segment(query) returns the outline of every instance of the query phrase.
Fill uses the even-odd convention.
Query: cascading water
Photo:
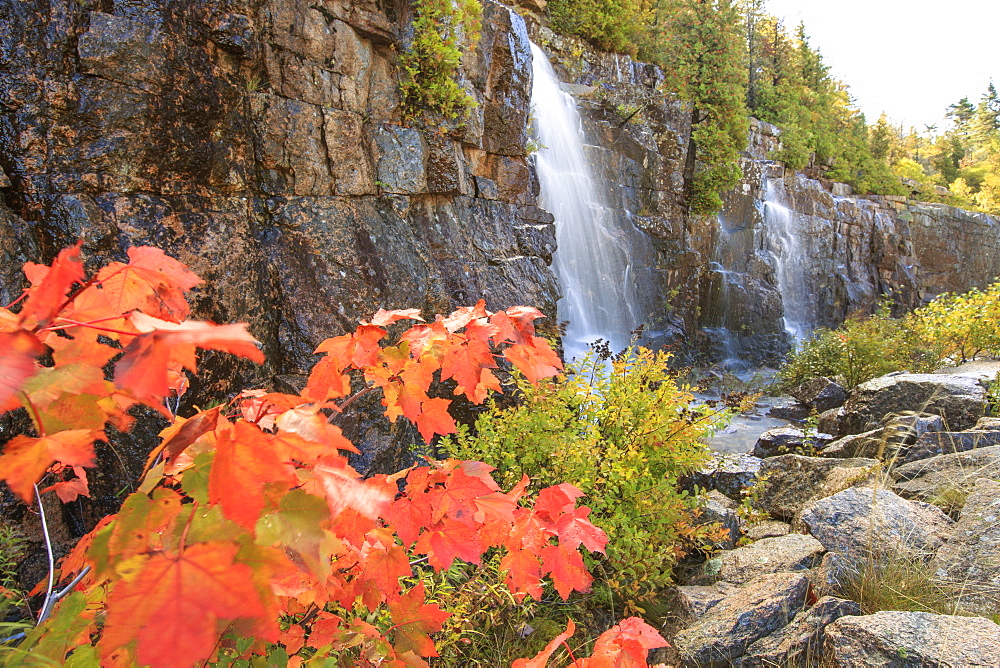
[[[585,154],[581,119],[572,96],[561,90],[559,81],[544,52],[532,43],[533,65],[532,105],[534,110],[534,135],[541,147],[535,157],[541,189],[541,205],[555,217],[557,248],[553,263],[563,290],[563,297],[558,304],[558,318],[569,322],[563,341],[567,359],[587,353],[590,344],[599,339],[607,340],[614,351],[623,350],[630,342],[630,333],[644,321],[637,283],[628,277],[640,249],[634,238],[640,234],[626,220],[624,226],[607,205],[601,182],[593,177]]]
[[[802,241],[798,222],[794,213],[783,203],[784,195],[783,182],[779,179],[766,179],[764,191],[764,222],[767,233],[769,250],[774,260],[777,285],[783,301],[785,330],[797,343],[803,340],[815,326],[814,315],[810,312],[809,285],[806,269],[806,250]]]

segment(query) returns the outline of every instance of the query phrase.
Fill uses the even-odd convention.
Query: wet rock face
[[[205,365],[198,389],[220,393],[267,384],[272,374],[303,374],[314,362],[313,350],[322,339],[344,332],[379,308],[416,307],[438,313],[485,298],[490,309],[529,303],[554,318],[557,287],[549,266],[555,242],[551,216],[539,209],[525,147],[531,78],[530,55],[524,21],[504,6],[487,1],[482,44],[465,55],[464,75],[481,104],[468,126],[479,131],[402,124],[395,58],[407,19],[392,2],[308,3],[299,0],[55,3],[0,1],[0,71],[0,254],[0,295],[7,304],[21,289],[20,263],[50,260],[58,249],[82,237],[91,265],[122,258],[129,245],[153,244],[186,263],[208,283],[193,295],[196,317],[220,322],[250,321],[253,334],[263,342],[268,363],[263,369],[221,361]]]

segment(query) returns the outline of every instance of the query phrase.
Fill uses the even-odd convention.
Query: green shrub
[[[868,380],[891,372],[905,369],[913,372],[930,371],[936,366],[939,356],[926,343],[919,341],[906,320],[892,319],[884,308],[873,316],[853,316],[836,330],[820,328],[797,350],[791,354],[787,363],[780,373],[782,387],[792,387],[809,378],[822,376],[838,378],[850,389]]]
[[[994,283],[984,291],[974,289],[962,295],[944,294],[925,306],[913,311],[907,322],[919,338],[938,349],[941,358],[951,358],[962,363],[971,360],[984,353],[993,356],[1000,355],[1000,283]]]
[[[515,484],[526,474],[539,487],[562,481],[576,485],[586,494],[592,521],[608,533],[607,556],[591,566],[596,575],[602,576],[613,591],[636,607],[650,592],[671,582],[671,568],[685,551],[711,543],[718,528],[692,526],[698,501],[677,488],[677,479],[701,467],[708,459],[708,449],[701,439],[715,430],[727,414],[690,405],[692,397],[687,388],[679,386],[667,367],[669,355],[635,348],[609,363],[591,357],[573,366],[566,375],[540,382],[536,388],[522,378],[517,381],[523,399],[518,406],[504,408],[496,404],[475,423],[475,435],[465,429],[444,445],[453,456],[482,460],[498,468],[494,476],[503,487]]]
[[[436,112],[449,119],[459,118],[474,104],[474,100],[457,80],[458,67],[463,50],[473,49],[478,40],[482,13],[482,7],[478,0],[415,0],[413,5],[416,16],[413,23],[413,44],[400,55],[401,81],[405,113],[411,116],[426,110]]]

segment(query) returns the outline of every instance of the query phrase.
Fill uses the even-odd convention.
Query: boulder
[[[758,541],[765,538],[784,536],[790,533],[791,527],[790,523],[774,520],[765,520],[748,525],[744,529],[744,533],[747,539],[751,541]]]
[[[762,575],[781,572],[800,571],[811,569],[820,562],[824,549],[822,544],[813,537],[800,534],[790,534],[783,536],[762,539],[747,546],[719,553],[722,561],[719,576],[724,581],[736,584],[744,584]]]
[[[943,432],[926,433],[920,436],[913,445],[900,450],[898,461],[903,464],[940,455],[967,451],[979,448],[1000,445],[1000,430],[968,430],[961,432]]]
[[[819,566],[812,570],[809,575],[812,586],[818,593],[825,593],[839,590],[848,575],[854,571],[856,565],[842,553],[833,551],[825,553]]]
[[[842,435],[842,429],[841,424],[844,412],[843,407],[839,407],[825,411],[818,416],[817,425],[818,432],[830,434],[835,437]]]
[[[951,529],[953,521],[938,509],[928,504],[908,501],[885,489],[853,487],[818,501],[802,511],[801,520],[827,550],[841,552],[851,559],[856,560],[902,549],[919,554],[929,554],[938,549]]]
[[[859,603],[830,596],[823,596],[806,612],[797,616],[795,620],[782,629],[752,644],[742,658],[735,661],[734,665],[744,668],[757,667],[763,668],[783,665],[815,665],[822,654],[826,627],[839,618],[850,615],[857,616],[862,614]]]
[[[808,585],[808,577],[798,573],[779,573],[759,577],[717,603],[701,618],[674,638],[674,644],[685,666],[730,666],[732,660],[740,657],[752,643],[786,626],[803,607]]]
[[[818,413],[837,408],[843,405],[847,399],[848,393],[842,386],[826,377],[820,377],[807,380],[791,391],[792,396]]]
[[[934,561],[936,577],[952,585],[961,593],[957,603],[965,610],[986,615],[1000,613],[1000,482],[986,479],[978,479],[961,512],[961,516],[946,544],[939,549]]]
[[[748,455],[727,455],[719,453],[712,453],[713,461],[702,469],[688,476],[683,483],[685,488],[691,490],[695,487],[710,491],[715,489],[738,503],[742,501],[742,491],[752,485],[756,478],[762,462],[760,458]]]
[[[775,418],[792,421],[804,421],[812,414],[812,410],[809,406],[799,403],[791,403],[772,407],[768,411],[768,415]]]
[[[973,428],[974,430],[989,431],[1000,431],[1000,417],[984,417],[979,420]]]
[[[805,452],[810,453],[821,449],[834,438],[830,435],[821,433],[808,434],[801,429],[793,427],[776,427],[763,432],[756,443],[751,453],[755,457],[766,458],[796,452],[801,453]]]
[[[882,438],[883,429],[876,429],[859,434],[853,434],[841,437],[831,442],[817,453],[820,457],[829,458],[847,458],[862,457],[867,458],[876,457],[882,454],[884,450]]]
[[[740,518],[737,512],[738,504],[734,501],[717,490],[712,490],[708,494],[704,503],[701,507],[701,512],[696,522],[699,525],[718,523],[727,531],[727,536],[718,546],[723,550],[732,550],[742,535]]]
[[[719,582],[709,586],[677,586],[673,592],[673,607],[685,623],[690,623],[702,617],[714,606],[739,589],[736,585],[725,582]]]
[[[842,617],[826,627],[825,658],[837,666],[941,666],[1000,666],[1000,626],[985,618],[942,615],[919,612],[883,611],[872,615]]]
[[[859,385],[851,394],[844,406],[843,428],[846,433],[856,434],[876,428],[886,415],[908,411],[918,411],[941,416],[949,429],[958,431],[971,428],[983,414],[985,403],[985,388],[976,380],[968,377],[939,374],[913,374],[906,373],[880,377]]]
[[[899,495],[909,499],[928,501],[970,492],[979,478],[1000,479],[1000,444],[958,453],[941,455],[904,464],[893,469],[891,474],[895,480],[893,488]]]
[[[871,481],[879,469],[879,461],[872,459],[831,459],[790,454],[767,459],[761,464],[759,480],[755,487],[754,506],[776,518],[793,520],[803,508],[820,499],[830,496],[850,487]]]

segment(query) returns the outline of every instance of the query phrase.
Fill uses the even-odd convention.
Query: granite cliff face
[[[80,238],[92,263],[121,258],[130,245],[153,244],[186,263],[208,283],[194,295],[195,317],[221,322],[249,321],[269,360],[264,369],[209,361],[199,378],[201,395],[275,383],[274,375],[291,384],[314,363],[313,348],[325,338],[349,329],[379,308],[418,307],[433,314],[485,298],[490,308],[532,303],[554,317],[557,286],[549,265],[555,241],[551,217],[536,206],[537,189],[525,153],[531,77],[529,42],[522,18],[501,4],[485,3],[483,39],[462,61],[464,81],[478,102],[467,125],[427,128],[401,118],[396,58],[410,23],[408,3],[275,0],[28,2],[1,1],[0,9],[0,223],[0,299],[8,304],[22,289],[21,262],[50,260],[58,249]]]

